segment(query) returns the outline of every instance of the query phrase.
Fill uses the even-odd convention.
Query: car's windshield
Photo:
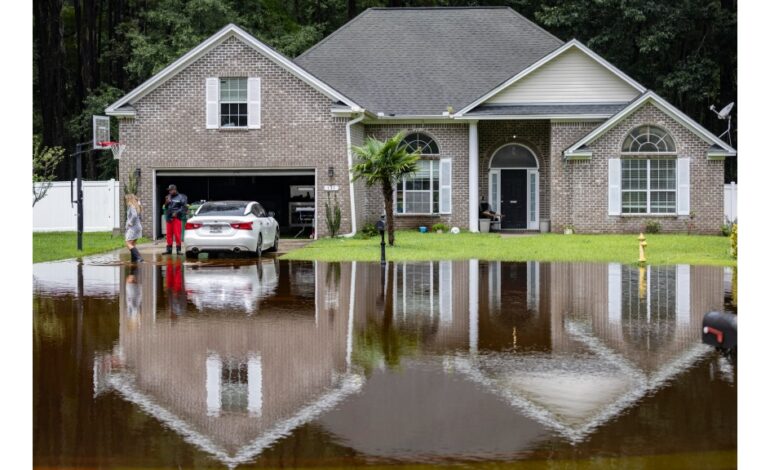
[[[230,203],[206,203],[201,206],[196,214],[197,215],[235,216],[240,216],[244,215],[247,203],[243,202],[234,202]]]

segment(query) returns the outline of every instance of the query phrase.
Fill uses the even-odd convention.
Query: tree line
[[[228,23],[235,23],[289,57],[297,56],[367,8],[387,6],[469,6],[484,5],[509,6],[563,40],[576,38],[644,85],[651,88],[719,136],[727,126],[708,109],[713,103],[718,109],[737,98],[737,0],[574,0],[434,1],[319,0],[33,0],[33,132],[44,146],[61,146],[70,150],[75,143],[90,140],[92,114],[102,114],[104,108]],[[107,152],[96,152],[86,161],[85,176],[90,179],[115,177],[115,162]],[[726,169],[726,181],[737,178],[734,158]],[[59,178],[70,178],[67,162],[56,171]],[[734,110],[732,142],[737,147],[737,118]]]

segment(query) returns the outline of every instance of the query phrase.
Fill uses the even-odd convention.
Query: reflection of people
[[[125,198],[126,208],[126,222],[125,237],[126,245],[131,254],[131,262],[142,262],[143,260],[136,246],[136,240],[140,238],[142,233],[141,214],[141,203],[135,194],[126,194]]]
[[[183,194],[179,193],[175,185],[171,184],[168,188],[168,193],[165,200],[166,234],[167,240],[167,245],[165,254],[169,255],[172,254],[172,244],[176,241],[176,247],[177,255],[181,255],[182,251],[181,247],[182,227],[182,221],[185,217],[187,212],[187,197]]]
[[[175,318],[185,313],[187,301],[186,292],[184,288],[183,269],[181,261],[173,261],[169,259],[166,265],[166,290],[168,307],[171,317]]]
[[[140,319],[140,314],[142,299],[142,295],[141,286],[138,280],[136,268],[131,268],[126,276],[125,283],[126,312],[129,320],[129,324],[133,325],[138,323]]]
[[[481,202],[479,208],[479,217],[489,219],[496,221],[500,221],[503,216],[502,214],[499,214],[491,209],[490,205],[486,202],[484,197],[482,197]]]

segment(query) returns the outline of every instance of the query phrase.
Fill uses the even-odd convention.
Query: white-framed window
[[[220,114],[220,127],[248,127],[247,78],[241,77],[230,77],[228,78],[220,78],[219,94]]]
[[[261,79],[257,77],[208,77],[206,81],[206,129],[213,129],[257,129],[261,127]]]
[[[436,142],[427,134],[416,132],[407,135],[401,144],[410,152],[418,151],[427,158],[418,161],[418,170],[413,174],[401,180],[396,186],[396,214],[446,214],[451,213],[451,158],[439,158],[439,148]]]
[[[676,213],[676,205],[677,201],[676,194],[677,183],[676,172],[676,159],[621,159],[621,166],[622,178],[621,182],[622,204],[622,214],[671,214]]]
[[[420,160],[418,163],[418,171],[399,182],[396,194],[396,212],[402,214],[433,214],[439,212],[439,162],[436,160]]]
[[[623,143],[620,158],[611,158],[609,162],[609,213],[617,215],[626,214],[631,215],[638,214],[659,215],[689,213],[689,158],[677,158],[676,148],[672,137],[663,129],[650,125],[643,125],[630,130]]]

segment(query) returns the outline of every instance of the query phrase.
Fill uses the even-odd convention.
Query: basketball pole
[[[76,200],[71,202],[77,202],[77,250],[82,252],[83,248],[84,213],[83,206],[82,173],[82,155],[91,151],[91,149],[87,148],[90,142],[76,143],[75,152],[69,156],[75,157],[76,187]]]

